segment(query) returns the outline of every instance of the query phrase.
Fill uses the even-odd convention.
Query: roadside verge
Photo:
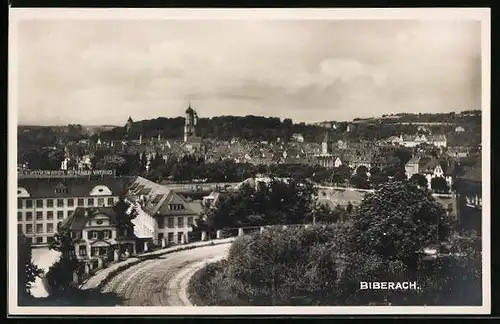
[[[135,256],[106,268],[99,271],[80,286],[80,289],[84,290],[93,289],[100,289],[106,285],[111,279],[119,273],[143,261],[156,258],[167,254],[207,246],[225,244],[229,243],[237,239],[233,237],[232,238],[192,243],[180,246],[177,246]]]

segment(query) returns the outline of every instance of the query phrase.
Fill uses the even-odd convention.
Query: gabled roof
[[[112,207],[91,207],[87,208],[81,207],[77,207],[73,213],[61,223],[61,227],[68,228],[72,231],[80,231],[84,228],[88,221],[94,217],[99,214],[103,214],[109,217],[111,224],[116,224],[116,213]]]
[[[141,177],[137,177],[130,187],[127,193],[127,199],[134,203],[138,203],[142,205],[142,209],[149,215],[154,216],[158,214],[165,215],[175,214],[176,215],[182,215],[186,214],[193,215],[197,213],[188,206],[186,201],[172,190],[166,186],[158,184]],[[184,206],[184,210],[169,210],[168,205],[170,204],[179,204]]]

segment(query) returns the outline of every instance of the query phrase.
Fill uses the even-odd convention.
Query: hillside
[[[414,134],[422,130],[434,134],[446,134],[450,146],[464,145],[471,146],[477,146],[481,140],[481,111],[469,111],[468,112],[441,114],[407,114],[385,115],[378,118],[356,119],[351,122],[326,122],[308,126],[304,123],[295,123],[290,119],[282,119],[275,117],[266,117],[249,115],[245,116],[221,116],[210,118],[201,118],[198,123],[197,133],[205,138],[209,138],[228,141],[234,138],[256,141],[275,141],[279,138],[285,141],[295,133],[302,133],[306,142],[321,142],[327,131],[332,141],[342,140],[357,141],[364,140],[371,141],[384,139],[402,134]],[[129,139],[148,138],[160,136],[164,139],[181,139],[183,135],[184,117],[170,118],[160,117],[158,118],[134,122],[127,135],[124,127],[102,126],[87,127],[79,125],[72,125],[57,127],[19,127],[18,140],[24,144],[33,144],[41,141],[47,145],[59,140],[75,140],[91,137],[96,138],[98,133],[102,141],[118,140],[128,137]],[[459,133],[455,130],[457,126],[462,126],[465,130]]]

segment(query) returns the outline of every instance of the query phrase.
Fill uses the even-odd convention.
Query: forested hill
[[[351,122],[332,122],[319,125],[307,125],[303,123],[295,123],[290,119],[249,115],[245,116],[221,116],[210,118],[201,118],[198,123],[197,133],[205,138],[209,138],[221,140],[229,140],[237,138],[255,141],[274,141],[278,138],[287,141],[295,132],[303,135],[306,142],[313,142],[320,143],[328,131],[332,141],[341,140],[357,141],[361,139],[370,141],[384,139],[402,134],[414,134],[418,132],[420,125],[428,123],[427,128],[434,134],[445,134],[448,138],[451,145],[476,145],[480,142],[481,134],[481,111],[469,111],[460,113],[440,114],[400,114],[383,116],[379,118],[363,119],[355,119]],[[144,139],[159,136],[163,139],[181,139],[183,135],[184,121],[183,117],[170,118],[160,117],[159,118],[134,122],[128,134],[128,139],[139,139],[140,134]],[[18,140],[21,146],[32,145],[50,145],[56,141],[76,140],[89,137],[88,133],[84,132],[81,125],[69,125],[67,130],[63,132],[57,131],[49,127],[27,127],[19,129]],[[126,135],[125,127],[116,127],[112,129],[100,129],[99,135],[102,141],[124,139]],[[463,126],[466,130],[458,135],[454,129],[458,126]],[[92,139],[96,140],[98,134],[93,134]],[[355,126],[348,129],[349,123]]]
[[[197,127],[197,134],[207,138],[212,138],[222,140],[230,140],[233,138],[238,138],[256,141],[273,141],[278,138],[285,139],[289,138],[294,133],[301,133],[305,137],[306,141],[319,141],[324,137],[325,129],[318,126],[308,125],[301,123],[294,124],[291,119],[286,119],[282,120],[276,117],[266,117],[249,115],[247,116],[221,116],[210,118],[200,118]],[[129,133],[129,138],[137,139],[141,133],[143,138],[156,137],[160,134],[162,138],[183,138],[184,118],[180,117],[174,118],[167,118],[161,117],[154,119],[134,122]],[[124,127],[120,127],[108,132],[101,133],[101,139],[105,140],[112,139],[117,139],[125,135],[125,131]]]

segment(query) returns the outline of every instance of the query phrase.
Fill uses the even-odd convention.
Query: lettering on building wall
[[[18,172],[18,176],[27,178],[32,177],[34,178],[39,177],[75,177],[96,176],[114,176],[116,172],[115,170],[81,170],[77,171],[71,170],[23,170]]]

